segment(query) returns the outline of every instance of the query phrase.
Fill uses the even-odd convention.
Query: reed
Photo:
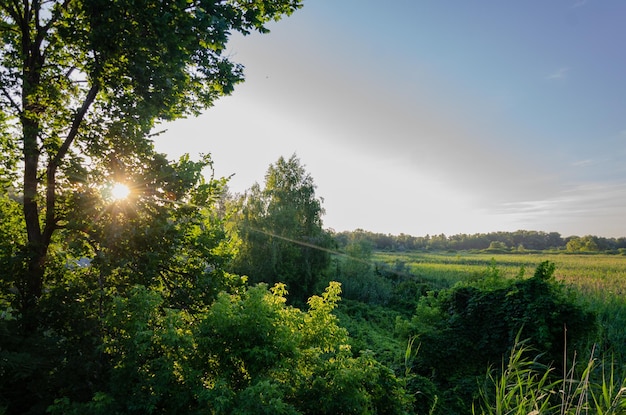
[[[588,362],[582,368],[573,361],[570,369],[565,369],[562,378],[557,378],[553,368],[538,364],[536,360],[531,358],[533,351],[518,337],[506,363],[498,375],[492,370],[488,372],[486,385],[480,389],[480,402],[472,408],[472,414],[489,415],[582,415],[622,415],[626,413],[626,378],[618,375],[619,371],[614,361],[600,360],[595,359],[595,348],[592,348]]]

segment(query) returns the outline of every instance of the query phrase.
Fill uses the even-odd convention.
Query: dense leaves
[[[462,413],[463,408],[468,408],[476,392],[476,377],[482,375],[486,367],[499,364],[502,358],[515,343],[519,332],[535,348],[543,353],[540,360],[557,368],[562,366],[565,340],[571,349],[584,352],[590,335],[594,334],[594,316],[582,309],[567,290],[553,279],[554,263],[544,262],[538,266],[533,277],[505,280],[500,277],[497,268],[491,267],[482,278],[472,282],[462,282],[451,288],[423,298],[418,305],[410,332],[419,339],[422,346],[414,364],[415,373],[431,378],[444,393],[441,398],[447,410]]]
[[[341,282],[343,289],[345,298],[359,301],[370,304],[388,304],[392,294],[395,280],[382,275],[372,264],[372,245],[365,240],[348,244],[344,249],[345,257],[341,258],[335,258],[334,263],[329,278]]]
[[[148,164],[129,167],[128,176],[137,178],[138,183],[131,185],[132,193],[127,200],[111,201],[98,188],[87,188],[73,194],[67,203],[76,209],[66,213],[64,227],[57,232],[48,256],[45,289],[38,302],[40,330],[24,334],[19,305],[19,279],[12,279],[12,270],[22,266],[19,243],[21,216],[16,212],[18,203],[9,198],[2,206],[2,213],[13,220],[2,221],[2,304],[0,350],[4,357],[0,362],[0,370],[4,372],[0,385],[1,404],[9,404],[10,413],[38,413],[61,394],[78,401],[89,399],[108,375],[111,362],[100,350],[107,331],[103,325],[103,318],[119,298],[129,295],[137,284],[158,293],[164,306],[196,312],[204,310],[217,296],[219,291],[239,289],[243,281],[224,272],[223,263],[228,260],[228,245],[221,223],[212,212],[224,180],[205,179],[201,172],[210,165],[209,157],[195,163],[185,156],[178,163],[169,163],[161,155],[153,154]]]
[[[158,174],[160,168],[167,169],[164,161],[150,156],[149,134],[157,122],[179,118],[196,113],[212,105],[215,99],[232,91],[235,84],[243,80],[242,67],[230,61],[223,53],[231,32],[267,31],[264,24],[300,8],[300,0],[284,0],[237,2],[176,0],[167,2],[147,0],[34,1],[0,2],[0,35],[4,44],[0,54],[0,137],[1,158],[0,183],[14,188],[22,204],[25,240],[23,249],[24,267],[15,271],[24,331],[34,331],[40,325],[38,303],[45,289],[51,259],[50,245],[61,241],[56,233],[65,228],[70,212],[81,212],[89,192],[109,181],[128,180],[129,165],[149,164],[147,171]],[[135,176],[135,183],[144,186],[142,178]]]
[[[251,282],[265,282],[271,284],[281,282],[286,284],[290,293],[290,300],[303,304],[314,291],[315,286],[329,263],[330,236],[322,227],[322,201],[315,196],[315,186],[311,177],[294,154],[288,161],[282,157],[268,169],[263,190],[257,183],[239,201],[238,214],[234,217],[236,230],[241,240],[238,252],[232,264],[233,272],[249,276]]]
[[[284,286],[278,285],[269,290],[263,284],[237,294],[221,294],[205,314],[193,315],[185,311],[166,308],[160,295],[137,285],[126,298],[116,297],[105,317],[106,336],[102,352],[111,362],[111,377],[89,402],[75,402],[66,397],[57,400],[51,409],[52,413],[81,413],[230,414],[347,414],[404,413],[410,401],[394,374],[367,354],[357,358],[351,357],[346,331],[338,326],[336,319],[331,313],[339,299],[339,286],[332,283],[321,297],[312,297],[306,312],[285,305]]]

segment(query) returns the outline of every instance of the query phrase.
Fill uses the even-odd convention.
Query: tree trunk
[[[43,284],[44,264],[48,246],[45,242],[41,231],[39,207],[37,199],[39,152],[37,147],[38,125],[30,120],[23,120],[24,178],[24,193],[23,210],[27,233],[26,266],[20,277],[22,315],[24,319],[24,326],[27,331],[32,331],[36,326],[34,309],[38,299],[41,295]]]
[[[33,41],[29,32],[27,14],[25,12],[22,24],[22,54],[24,61],[22,76],[22,107],[21,116],[24,162],[23,210],[27,233],[26,260],[26,266],[19,277],[21,292],[21,304],[24,330],[30,332],[37,327],[37,314],[35,309],[42,292],[44,272],[44,265],[49,243],[45,241],[41,227],[38,200],[38,190],[39,180],[38,176],[40,156],[39,139],[41,126],[40,119],[43,109],[42,105],[38,102],[38,91],[41,86],[41,71],[44,61],[40,48],[40,41]]]

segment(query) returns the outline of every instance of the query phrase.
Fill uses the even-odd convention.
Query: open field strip
[[[374,253],[374,261],[398,268],[400,263],[406,271],[439,287],[449,286],[460,280],[472,277],[483,272],[494,263],[502,276],[511,278],[517,276],[523,267],[525,276],[532,276],[537,265],[548,259],[556,264],[555,277],[559,280],[572,285],[585,294],[601,298],[626,297],[626,256],[597,254],[591,255],[560,254],[550,253],[512,254],[457,252],[378,252]]]
[[[459,252],[408,252],[404,253],[392,252],[375,252],[373,260],[379,263],[385,263],[393,269],[402,269],[416,278],[429,284],[435,289],[448,288],[458,281],[475,277],[494,265],[500,274],[508,279],[519,275],[523,266],[525,277],[532,277],[538,264],[547,260],[556,264],[555,278],[569,286],[579,293],[578,301],[597,316],[597,336],[595,342],[600,342],[606,350],[610,350],[626,359],[626,282],[626,256],[600,254],[586,255],[547,253],[513,254]]]

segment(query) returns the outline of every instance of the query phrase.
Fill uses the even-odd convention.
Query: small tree
[[[232,265],[233,272],[248,275],[251,282],[264,282],[272,284],[279,282],[287,284],[292,301],[304,302],[312,293],[321,273],[327,268],[330,259],[327,250],[331,245],[331,237],[322,227],[322,218],[323,210],[320,199],[316,198],[314,180],[305,170],[296,155],[287,160],[282,157],[274,164],[269,167],[265,177],[265,186],[262,190],[257,183],[241,199],[238,213],[235,218],[237,231],[241,240],[239,251]]]
[[[599,251],[599,248],[596,237],[589,235],[582,237],[573,237],[568,241],[566,245],[566,249],[571,252],[595,252]]]

